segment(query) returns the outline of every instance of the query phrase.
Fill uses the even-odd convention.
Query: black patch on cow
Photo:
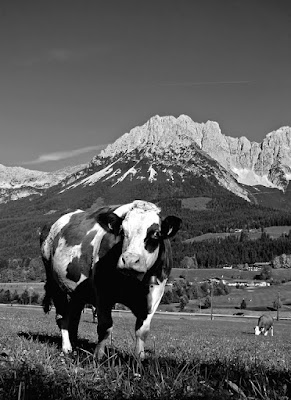
[[[62,228],[61,233],[65,240],[66,240],[67,246],[74,246],[79,244],[83,241],[86,236],[88,231],[92,229],[96,222],[94,219],[87,218],[87,214],[84,212],[78,212],[80,213],[73,214],[70,219],[69,223]]]
[[[100,244],[99,253],[98,251],[99,259],[100,259],[105,256],[110,249],[117,243],[120,241],[120,238],[110,233],[106,233],[103,237],[101,242]]]
[[[45,224],[40,233],[40,245],[42,245],[42,244],[46,239],[50,231],[52,224],[53,223],[47,224]]]
[[[169,277],[173,265],[172,256],[172,251],[170,242],[167,238],[166,240],[162,240],[160,241],[158,258],[157,259],[155,263],[145,275],[143,279],[144,284],[145,283],[149,283],[152,276],[156,276],[159,281],[163,281],[165,279]]]
[[[96,234],[96,231],[90,231],[85,237],[82,242],[81,249],[81,256],[73,258],[73,260],[68,264],[66,277],[74,282],[78,282],[81,277],[81,273],[82,274],[89,278],[91,269],[93,257],[93,247],[91,243],[94,238]]]
[[[81,276],[80,267],[80,259],[76,257],[72,260],[72,262],[68,264],[67,268],[67,272],[66,277],[70,280],[76,282],[78,282]]]
[[[96,216],[96,220],[102,227],[104,229],[108,232],[113,234],[116,236],[120,234],[120,230],[122,222],[122,218],[121,218],[113,212],[108,212],[110,213],[101,213]]]
[[[160,229],[159,225],[155,223],[156,224],[152,224],[147,230],[147,232],[145,240],[144,239],[145,244],[145,248],[149,253],[153,253],[157,248],[160,242]]]
[[[148,311],[147,300],[147,295],[149,291],[149,287],[134,276],[128,276],[122,273],[117,267],[118,260],[122,252],[122,240],[116,244],[95,264],[93,277],[94,285],[97,294],[96,301],[97,308],[103,311],[106,310],[111,309],[115,303],[121,303],[129,307],[135,316],[143,321],[147,316]]]

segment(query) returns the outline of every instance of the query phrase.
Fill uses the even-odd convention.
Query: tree
[[[240,304],[240,309],[246,309],[247,307],[245,299],[242,299],[241,306]]]
[[[211,306],[211,300],[209,295],[207,295],[204,301],[204,308],[210,308]]]
[[[186,256],[182,259],[181,264],[180,263],[181,268],[188,269],[197,269],[198,267],[198,265],[197,260],[195,255],[191,257],[187,256]]]
[[[282,307],[282,303],[279,297],[277,297],[273,302],[273,308],[277,310],[281,308]]]
[[[187,295],[184,295],[180,297],[179,301],[180,305],[179,306],[179,310],[180,312],[184,310],[185,306],[189,303],[189,299],[188,299]]]
[[[161,304],[169,304],[173,303],[173,294],[172,290],[166,290],[163,295],[163,296],[161,300]]]
[[[23,304],[29,304],[30,297],[27,289],[25,289],[23,293],[22,293],[20,297],[22,305]]]
[[[271,280],[273,275],[272,268],[270,265],[266,265],[268,266],[264,266],[261,271],[259,276],[260,276],[261,281],[262,280]]]

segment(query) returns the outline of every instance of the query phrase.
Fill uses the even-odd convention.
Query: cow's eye
[[[152,233],[150,237],[152,238],[150,239],[158,240],[160,237],[160,232],[159,231],[156,231],[152,232]]]

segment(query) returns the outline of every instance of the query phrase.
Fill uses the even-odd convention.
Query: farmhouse
[[[227,281],[226,280],[226,284],[229,286],[240,287],[248,287],[252,288],[257,287],[265,287],[270,286],[270,283],[265,281],[257,280],[256,280],[236,279],[235,280]]]

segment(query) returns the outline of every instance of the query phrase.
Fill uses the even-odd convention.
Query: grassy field
[[[266,399],[288,400],[291,395],[291,321],[275,321],[274,337],[254,336],[253,331],[254,321],[249,319],[218,318],[213,320],[177,315],[155,315],[152,324],[152,329],[147,342],[147,358],[142,364],[132,354],[135,321],[130,313],[114,313],[114,329],[112,342],[108,347],[108,357],[100,364],[95,361],[93,355],[96,339],[96,325],[91,322],[92,316],[89,312],[82,315],[79,333],[80,338],[79,347],[72,356],[62,356],[60,349],[60,337],[52,313],[46,317],[39,309],[31,309],[6,306],[0,306],[0,399],[18,400],[53,399],[198,399]]]
[[[200,242],[205,240],[224,239],[229,236],[235,236],[239,238],[241,234],[241,232],[237,232],[227,233],[220,232],[216,233],[208,233],[201,235],[185,240],[185,244],[186,243]],[[264,230],[271,238],[276,239],[279,237],[283,234],[288,234],[291,229],[291,226],[273,226],[269,227],[265,227]],[[252,240],[256,240],[260,238],[261,236],[261,229],[253,229],[248,232],[248,234],[250,239]]]
[[[193,269],[173,268],[171,272],[171,279],[177,278],[181,275],[185,276],[185,278],[191,282],[205,280],[212,277],[213,278],[215,277],[227,279],[241,279],[252,280],[256,275],[260,274],[260,271],[247,271],[236,269],[208,268],[210,269]],[[272,275],[274,279],[285,279],[286,281],[291,280],[291,268],[287,269],[272,269]]]

